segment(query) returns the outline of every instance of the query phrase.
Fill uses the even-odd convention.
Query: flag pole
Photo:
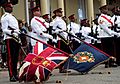
[[[59,29],[63,31],[61,32],[65,32],[72,37],[73,37],[79,40],[87,45],[88,45],[101,52],[102,53],[103,53],[108,56],[111,56],[101,50],[90,44],[84,41],[80,38],[76,36],[72,35],[72,34],[65,30],[63,30],[59,27],[57,25],[58,30]],[[53,31],[55,31],[54,29]]]
[[[65,44],[66,42],[66,44],[69,48],[72,54],[73,54],[73,51],[70,45],[69,44],[68,40],[67,40],[59,34],[57,34],[59,38],[60,37],[64,42]]]
[[[50,47],[63,53],[69,56],[69,54],[59,49],[52,46],[51,45],[44,42],[31,36],[27,34],[21,33],[24,34],[26,36],[35,40],[48,46],[49,47]]]
[[[64,30],[62,31],[68,33],[68,35],[70,35],[75,38],[88,45],[94,48],[102,53],[103,53],[108,56],[111,56],[101,50],[90,44],[84,41],[78,37],[73,35],[70,33]]]

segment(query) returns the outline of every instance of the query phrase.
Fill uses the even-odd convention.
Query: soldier
[[[93,37],[92,36],[91,31],[92,33],[89,21],[90,20],[84,19],[82,20],[81,21],[81,26],[80,33],[82,34],[82,38],[85,42],[90,43],[92,43],[92,41],[96,40],[98,40]]]
[[[2,15],[1,20],[2,30],[4,34],[4,39],[6,43],[7,53],[8,64],[8,68],[10,80],[10,82],[16,82],[18,79],[17,74],[18,76],[17,71],[17,66],[19,53],[20,45],[18,42],[18,38],[17,38],[20,33],[19,31],[20,31],[18,26],[18,22],[16,18],[12,15],[13,9],[13,5],[11,3],[7,3],[3,5],[4,11],[5,9],[5,13],[6,14]]]
[[[110,16],[106,15],[108,14],[108,7],[109,6],[105,5],[99,8],[99,9],[101,13],[101,14],[98,19],[98,23],[100,26],[102,30],[100,33],[101,33],[100,37],[98,38],[101,38],[102,47],[104,52],[105,52],[111,56],[111,58],[112,60],[114,55],[115,57],[114,53],[115,55],[114,50],[115,49],[114,46],[113,37],[115,34],[118,38],[120,35],[120,34],[113,31],[112,29],[113,23]],[[114,63],[110,61],[108,62],[110,63],[105,63],[105,68],[110,67],[114,67],[118,66]]]
[[[62,31],[66,31],[66,24],[64,20],[62,18],[62,9],[60,8],[57,9],[52,12],[55,14],[56,18],[54,20],[53,29],[53,33],[55,33],[61,36],[66,40],[67,40],[67,33]],[[72,52],[68,51],[69,49],[68,45],[60,38],[58,36],[57,47],[58,48],[68,53],[70,53]],[[59,71],[60,73],[64,73],[67,72],[67,71],[63,69],[63,65],[64,65],[63,63],[60,67]]]
[[[35,38],[40,40],[46,43],[47,43],[48,39],[53,39],[53,37],[47,33],[47,28],[46,24],[45,26],[46,22],[42,17],[39,16],[41,16],[40,9],[37,5],[36,7],[32,8],[32,11],[34,16],[31,20],[31,26],[32,30],[31,35],[32,36]],[[45,45],[39,42],[38,41],[38,45],[40,45],[40,50],[38,50],[38,55],[46,46]],[[31,43],[33,47],[33,51],[35,46],[37,42],[37,41],[33,39],[31,39]]]
[[[53,15],[51,19],[50,17],[50,25],[49,30],[49,34],[53,36],[54,42],[53,40],[49,40],[49,42],[48,43],[53,46],[56,46],[57,44],[57,35],[56,34],[52,32],[53,28],[53,25],[55,21],[56,15]]]
[[[101,49],[101,41],[98,37],[100,36],[100,33],[101,29],[98,23],[98,18],[97,18],[93,20],[94,23],[92,27],[93,33],[93,37],[97,39],[97,41],[95,41],[94,46],[100,49]]]
[[[51,19],[49,14],[46,14],[42,16],[43,18],[43,20],[44,18],[46,22],[47,28],[48,33],[54,37],[53,33],[52,35],[52,30],[54,21],[51,20],[53,19]],[[57,41],[54,39],[49,39],[48,44],[52,45],[53,47],[55,43],[54,41]]]
[[[67,31],[72,34],[72,35],[77,36],[78,33],[79,35],[80,31],[80,26],[75,22],[76,18],[75,19],[75,14],[73,14],[68,17],[70,22],[67,26]],[[68,37],[68,39],[72,42],[71,46],[72,44],[72,49],[73,51],[79,47],[80,43],[78,42],[81,42],[77,39],[73,37],[72,38],[70,34]]]
[[[69,24],[66,22],[68,22],[67,19],[67,18],[68,17],[64,16],[61,18],[67,23],[65,24]]]
[[[49,14],[45,14],[41,17],[46,21],[45,25],[46,23],[47,28],[49,28],[50,18]]]
[[[49,23],[50,22],[50,18],[49,14],[45,14],[41,16],[43,17],[41,18],[45,19],[45,21]]]
[[[114,25],[113,30],[116,32],[120,33],[120,10],[119,6],[117,6],[115,7],[111,10],[113,14],[112,20],[114,21]],[[119,67],[120,65],[120,38],[114,38],[116,51],[116,62]]]

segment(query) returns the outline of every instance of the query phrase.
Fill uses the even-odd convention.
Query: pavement
[[[104,68],[104,64],[102,64],[100,65],[88,72],[88,73],[84,75],[79,73],[79,72],[73,70],[69,70],[72,72],[70,73],[60,73],[59,74],[58,69],[56,69],[52,72],[52,76],[50,76],[50,78],[45,82],[43,83],[46,84],[120,84],[120,66],[115,68]],[[35,84],[32,82],[26,83],[22,82],[22,83],[17,82],[13,83],[15,82],[9,82],[8,71],[6,70],[0,70],[0,84]],[[60,83],[56,83],[57,81],[62,82]]]

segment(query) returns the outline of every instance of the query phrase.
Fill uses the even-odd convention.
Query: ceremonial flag
[[[39,42],[36,42],[35,46],[33,48],[33,53],[37,55],[39,55],[43,50],[43,44]]]
[[[34,81],[39,82],[44,81],[48,79],[50,74],[53,70],[53,69],[57,67],[62,63],[68,59],[68,55],[55,49],[48,47],[42,51],[39,55],[33,54],[28,54],[26,58],[25,57],[23,65],[20,67],[19,74],[19,80],[22,81]]]
[[[69,58],[68,59],[66,63],[65,61],[65,65],[64,68],[67,69],[73,69],[79,72],[88,72],[89,71],[99,64],[109,59],[110,56],[102,51],[98,49],[91,45],[84,42],[82,43],[81,44],[81,45],[75,50],[73,54],[74,54],[74,56]]]

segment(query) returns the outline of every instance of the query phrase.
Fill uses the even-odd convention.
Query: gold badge
[[[32,64],[37,65],[43,65],[45,67],[49,65],[50,65],[50,61],[49,61],[43,57],[41,56],[36,56],[34,59],[33,57]]]
[[[73,57],[75,62],[79,63],[88,62],[94,62],[95,60],[95,59],[92,53],[90,53],[86,51],[84,52],[79,52]]]

